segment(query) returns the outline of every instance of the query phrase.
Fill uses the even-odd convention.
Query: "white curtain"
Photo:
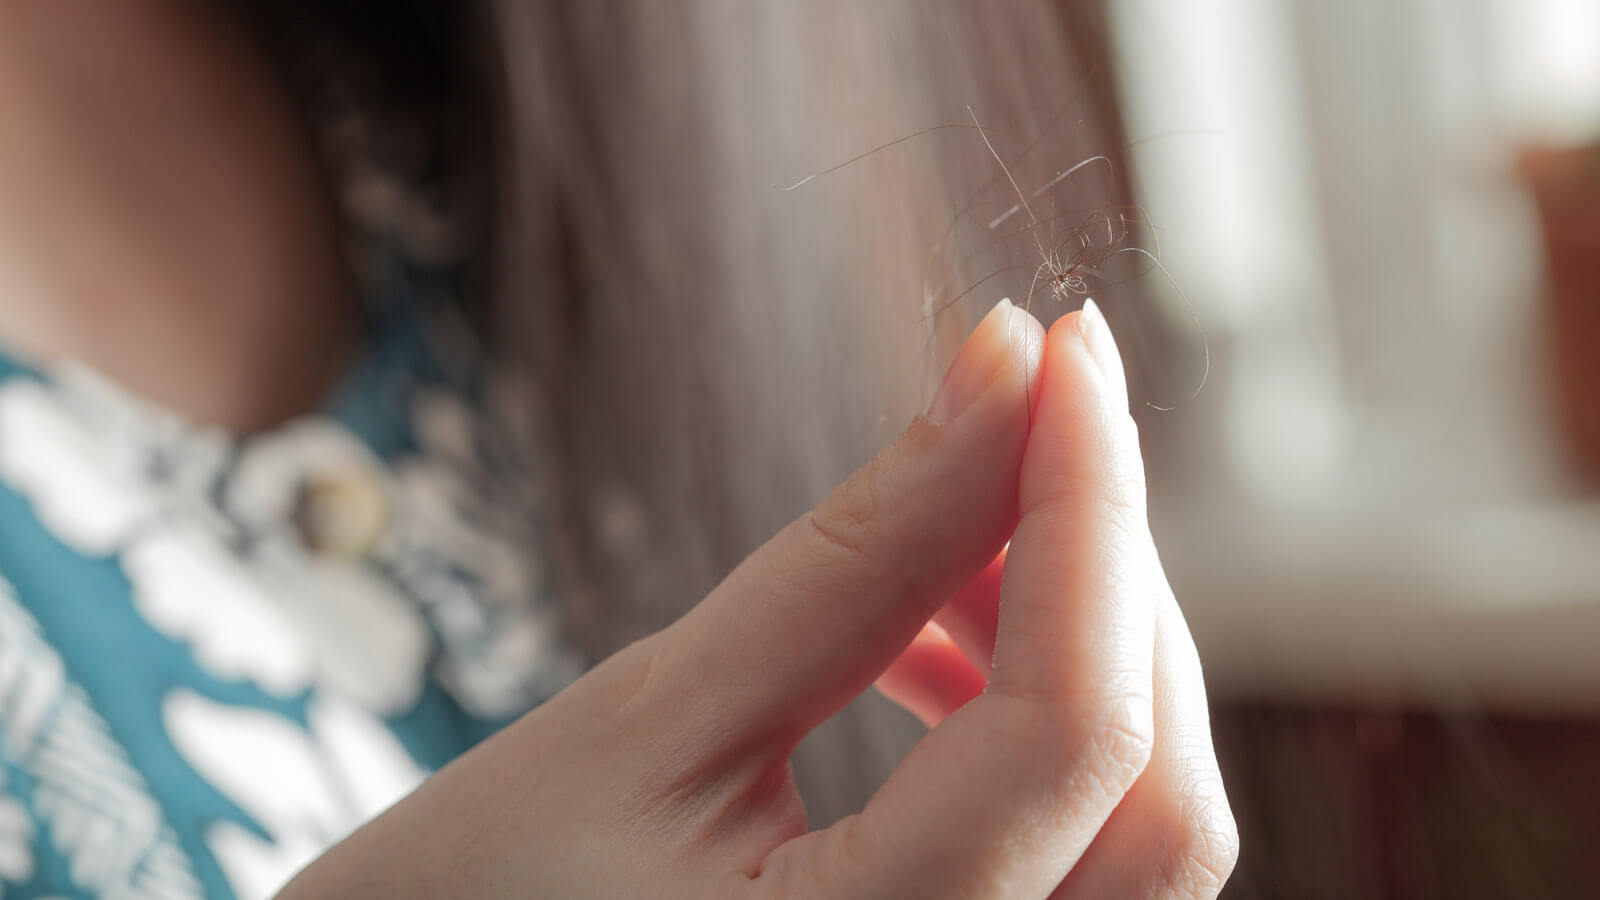
[[[1211,665],[1225,691],[1367,689],[1569,700],[1578,676],[1600,684],[1590,666],[1547,651],[1554,640],[1534,633],[1513,647],[1485,632],[1551,609],[1600,608],[1600,553],[1573,554],[1574,535],[1600,550],[1600,511],[1578,493],[1549,408],[1537,330],[1541,260],[1531,200],[1515,178],[1516,154],[1532,141],[1569,141],[1600,132],[1600,4],[1592,0],[1119,0],[1112,4],[1136,180],[1151,217],[1162,229],[1163,256],[1205,324],[1215,363],[1211,383],[1194,402],[1172,413],[1185,440],[1156,509],[1166,552]],[[1161,309],[1183,310],[1153,282]]]

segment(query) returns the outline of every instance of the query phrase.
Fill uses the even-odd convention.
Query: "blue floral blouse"
[[[186,424],[82,370],[39,371],[0,357],[0,897],[268,897],[313,857],[414,788],[425,776],[567,683],[579,669],[550,600],[556,581],[542,554],[539,409],[528,385],[481,369],[467,328],[426,303],[414,300],[376,317],[365,358],[320,412],[246,439]]]

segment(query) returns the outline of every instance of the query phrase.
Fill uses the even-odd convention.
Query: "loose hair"
[[[539,381],[565,525],[546,552],[580,573],[564,601],[582,645],[595,660],[675,619],[760,542],[813,503],[921,412],[941,365],[978,314],[1006,294],[1020,299],[1027,280],[1001,275],[934,317],[924,293],[934,267],[949,286],[976,282],[997,265],[975,214],[1014,202],[976,131],[950,127],[901,142],[787,192],[774,189],[931,125],[966,122],[969,105],[1020,182],[1040,186],[1083,158],[1109,156],[1111,172],[1062,187],[1086,207],[1105,207],[1127,196],[1103,11],[1099,2],[856,3],[832,0],[796,4],[714,0],[661,4],[631,0],[321,3],[249,4],[296,81],[325,147],[352,107],[368,110],[366,135],[412,134],[378,169],[423,182],[470,241],[491,302],[484,316],[495,352]],[[819,823],[854,810],[914,738],[916,725],[869,696],[801,745],[796,772]],[[1045,298],[1033,310],[1044,317],[1059,311]]]

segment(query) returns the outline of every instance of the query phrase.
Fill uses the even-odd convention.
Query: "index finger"
[[[1011,541],[1002,587],[994,669],[986,693],[950,716],[919,743],[859,816],[810,837],[810,863],[842,879],[838,886],[922,896],[1046,896],[1066,875],[1145,767],[1153,742],[1154,602],[1142,579],[1153,569],[1154,551],[1144,516],[1142,467],[1114,343],[1097,309],[1058,320],[1047,337],[1037,417],[1025,452],[1020,481],[1021,521]]]

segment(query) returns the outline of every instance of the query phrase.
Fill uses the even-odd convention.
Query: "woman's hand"
[[[1216,894],[1236,859],[1236,838],[1212,749],[1199,663],[1147,528],[1142,470],[1120,359],[1098,310],[1066,316],[1045,337],[1034,319],[1004,302],[982,322],[948,375],[928,415],[808,514],[757,551],[679,623],[622,651],[554,699],[454,763],[302,873],[286,896],[615,897],[1209,897]],[[933,726],[862,812],[811,833],[788,767],[796,741],[874,682]]]

